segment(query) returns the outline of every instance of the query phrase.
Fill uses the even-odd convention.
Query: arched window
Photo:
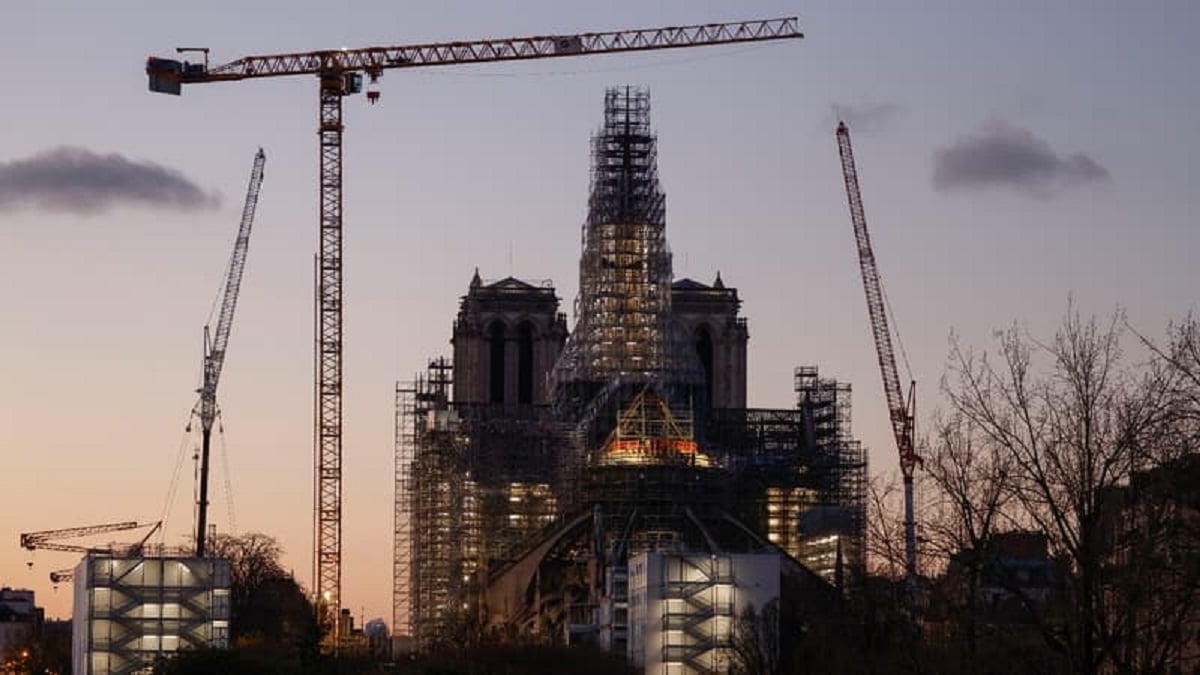
[[[489,403],[503,403],[505,392],[505,328],[503,324],[497,321],[491,325],[488,332],[489,354]]]
[[[534,327],[530,322],[526,321],[521,323],[518,329],[518,343],[517,400],[518,404],[529,405],[533,403],[534,375]]]
[[[702,326],[696,331],[695,344],[696,351],[704,371],[705,383],[705,392],[708,406],[712,408],[714,389],[714,366],[713,361],[714,349],[712,336],[707,326]]]

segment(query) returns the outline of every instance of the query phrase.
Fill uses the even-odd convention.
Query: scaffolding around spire
[[[671,306],[672,257],[666,238],[665,198],[658,180],[656,138],[650,128],[650,101],[649,90],[626,86],[606,90],[604,123],[592,140],[592,166],[588,216],[584,226],[579,291],[575,306],[577,324],[553,372],[555,384],[630,382],[643,383],[693,383],[702,381],[702,371],[688,343],[673,334],[670,322]]]

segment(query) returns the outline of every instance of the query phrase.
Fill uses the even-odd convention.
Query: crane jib
[[[624,52],[803,38],[796,16],[776,19],[564,35],[448,42],[400,46],[331,50],[246,57],[210,68],[205,64],[149,56],[146,65],[150,91],[179,95],[183,84],[239,80],[249,78],[356,71],[365,71],[376,77],[383,69],[546,58],[591,54]]]

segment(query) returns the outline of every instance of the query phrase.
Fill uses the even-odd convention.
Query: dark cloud
[[[835,103],[831,107],[835,123],[843,120],[852,132],[868,132],[880,130],[903,111],[902,106],[893,103],[851,104]]]
[[[1048,196],[1062,189],[1090,183],[1103,182],[1111,178],[1108,170],[1086,154],[1059,155],[1046,141],[1035,136],[1029,131],[1001,122],[994,122],[975,133],[961,138],[948,147],[937,150],[934,157],[933,183],[936,190],[945,190],[996,187],[1007,187],[1039,197]]]
[[[205,191],[178,171],[151,162],[132,160],[115,153],[102,155],[81,147],[59,147],[26,158],[0,163],[0,211],[28,208],[84,214],[97,214],[113,207],[130,205],[189,211],[216,208],[220,201],[218,195]]]

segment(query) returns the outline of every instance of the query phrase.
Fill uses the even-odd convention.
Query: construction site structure
[[[228,647],[231,575],[229,560],[194,556],[193,550],[146,543],[160,528],[162,523],[121,522],[24,533],[20,535],[20,545],[29,550],[48,550],[84,554],[75,568],[51,571],[52,583],[74,581],[72,625],[73,647],[73,672],[88,675],[101,675],[146,672],[164,655],[185,648]],[[143,528],[148,531],[134,543],[81,544],[67,543],[63,541]]]
[[[319,84],[319,238],[314,388],[316,415],[314,427],[315,473],[314,591],[336,622],[341,601],[343,290],[343,97],[361,92],[364,73],[373,85],[386,69],[525,60],[801,38],[796,17],[769,20],[620,31],[353,49],[341,49],[246,57],[209,68],[207,48],[201,64],[156,57],[149,57],[145,67],[150,91],[179,95],[183,85],[298,75],[316,76]],[[379,101],[378,90],[367,92],[368,102]]]
[[[915,591],[918,571],[917,564],[914,494],[914,470],[921,461],[915,449],[915,381],[910,381],[909,394],[906,400],[901,387],[887,314],[886,298],[870,240],[849,131],[844,122],[839,122],[836,135],[849,208],[857,245],[858,256],[872,332],[892,428],[898,452],[904,490],[905,558],[906,577],[910,592]]]
[[[395,391],[394,446],[394,475],[393,588],[391,634],[393,642],[393,654],[410,650],[413,632],[412,609],[412,534],[413,530],[412,513],[413,501],[408,497],[412,492],[412,466],[416,448],[415,420],[415,405],[416,383],[397,383]]]
[[[548,372],[561,354],[567,335],[566,315],[559,311],[559,299],[549,281],[526,281],[511,277],[485,282],[476,269],[455,321],[451,340],[455,373],[452,397],[458,403],[507,405],[511,406],[544,405],[550,401],[549,380],[538,375]]]
[[[576,324],[552,373],[559,398],[581,404],[600,388],[615,381],[696,384],[702,379],[699,361],[692,350],[678,347],[679,336],[670,323],[672,256],[667,242],[665,199],[657,175],[657,143],[650,127],[650,102],[648,90],[626,87],[607,90],[603,126],[592,138],[592,168],[587,220],[583,227],[583,250],[580,262],[579,293],[575,307]]]
[[[212,429],[218,413],[216,394],[224,363],[246,261],[251,233],[263,176],[266,153],[259,147],[254,159],[239,227],[223,284],[222,301],[215,330],[211,334],[208,324],[204,328],[203,386],[199,389],[200,399],[192,413],[200,418],[202,437],[195,537],[196,544],[195,555],[199,558],[205,557],[208,526],[208,486]]]
[[[748,328],[737,292],[718,275],[712,284],[673,277],[646,90],[620,86],[606,91],[604,122],[592,141],[592,190],[583,237],[575,330],[568,335],[552,285],[509,278],[490,282],[473,274],[453,325],[454,362],[434,358],[397,399],[397,420],[399,476],[397,512],[409,520],[396,542],[397,570],[409,569],[408,631],[418,649],[493,642],[587,643],[632,657],[649,624],[636,624],[634,611],[647,599],[634,593],[638,555],[659,554],[687,566],[693,560],[758,560],[739,584],[780,589],[792,620],[834,620],[864,576],[866,454],[850,432],[850,388],[807,367],[795,371],[796,407],[756,410],[745,405]],[[728,668],[727,614],[698,605],[676,617],[676,600],[703,604],[704,594],[669,599],[672,625],[684,625],[694,641],[672,643],[670,665],[681,673]],[[520,395],[526,380],[549,382],[546,394]],[[540,352],[561,352],[553,363]]]
[[[229,646],[229,625],[231,617],[231,572],[229,560],[193,557],[191,552],[158,549],[137,555],[96,552],[88,552],[73,571],[74,585],[72,672],[82,675],[119,675],[147,672],[163,657],[182,649],[224,648]]]
[[[866,518],[867,460],[864,448],[851,434],[851,384],[820,376],[816,366],[797,367],[794,373],[794,388],[797,395],[797,407],[805,416],[804,425],[815,451],[814,467],[828,475],[823,484],[824,494],[817,492],[815,499],[799,512],[799,542],[792,554],[836,586],[845,582],[836,576],[846,570],[861,570],[865,568],[866,544]],[[791,527],[781,527],[781,531],[792,533]]]
[[[740,620],[748,614],[761,617],[767,605],[780,603],[781,556],[770,554],[706,554],[646,551],[632,556],[629,568],[629,655],[631,664],[646,673],[670,673],[683,672],[720,673],[734,671],[733,652]]]

